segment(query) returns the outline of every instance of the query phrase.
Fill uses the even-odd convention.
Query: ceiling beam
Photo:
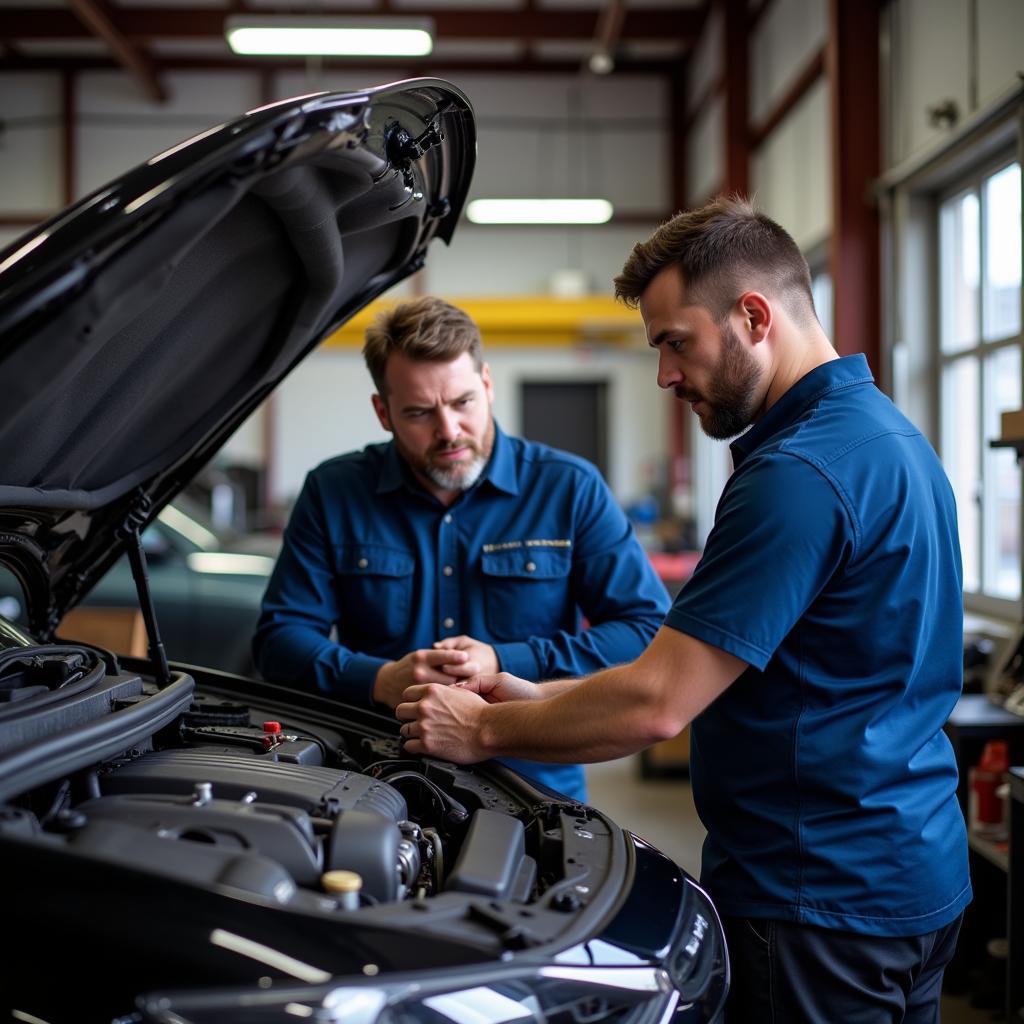
[[[321,58],[320,68],[325,71],[336,70],[366,72],[369,76],[385,70],[389,75],[408,72],[412,76],[429,76],[442,73],[579,74],[579,60],[544,60],[531,57],[505,61],[493,59],[487,60],[445,59],[434,57],[419,59],[369,59]],[[158,71],[229,71],[250,70],[262,72],[305,71],[308,66],[302,58],[249,58],[226,56],[222,58],[196,57],[170,57],[153,60]],[[113,58],[98,56],[83,57],[6,55],[0,54],[0,71],[76,71],[107,70],[121,66]],[[616,61],[614,74],[669,76],[678,66],[678,61]]]
[[[121,32],[101,0],[70,0],[70,5],[74,14],[91,34],[104,41],[114,54],[118,62],[136,78],[146,94],[157,103],[166,102],[167,93],[159,81],[153,65],[146,54]]]
[[[540,9],[495,10],[467,7],[434,10],[431,14],[438,38],[463,39],[585,40],[595,38],[600,12],[572,10],[549,11]],[[117,30],[124,39],[142,43],[168,37],[184,39],[224,38],[224,23],[227,13],[207,8],[124,8],[117,11]],[[621,32],[622,40],[677,40],[692,44],[696,40],[703,18],[703,9],[630,8],[625,11]],[[0,11],[0,38],[47,39],[80,38],[91,34],[71,12],[56,9],[6,8]],[[92,4],[96,0],[72,0]],[[273,13],[260,9],[260,15]]]

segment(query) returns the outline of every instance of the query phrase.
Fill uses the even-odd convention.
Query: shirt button
[[[536,564],[532,561],[528,561],[525,566],[526,571],[530,572],[534,572],[536,569]]]
[[[448,617],[443,620],[443,624],[444,628],[449,629],[454,628],[454,618]]]
[[[360,569],[364,569],[368,567],[369,561],[364,557],[358,560],[357,564]]]
[[[443,576],[449,577],[454,573],[453,566],[447,565],[442,568]]]
[[[448,513],[443,518],[443,522],[446,524],[450,524],[453,520],[452,514]]]

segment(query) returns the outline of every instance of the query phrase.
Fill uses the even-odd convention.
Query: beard
[[[701,401],[708,410],[702,415],[698,413],[701,429],[707,436],[717,440],[727,440],[740,434],[752,423],[757,407],[756,393],[762,377],[762,370],[753,357],[747,353],[735,332],[727,322],[721,327],[722,351],[712,373],[707,395],[682,387],[674,388],[676,397],[689,402]]]
[[[462,437],[451,443],[440,443],[434,446],[422,457],[414,457],[396,437],[395,441],[400,453],[417,473],[428,479],[437,487],[446,491],[465,491],[472,487],[478,480],[487,464],[493,449],[495,433],[493,418],[489,418],[484,435],[480,443]],[[444,452],[457,450],[462,448],[468,449],[468,455],[455,465],[441,463],[435,460]]]

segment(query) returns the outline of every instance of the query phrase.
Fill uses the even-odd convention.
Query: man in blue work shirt
[[[394,706],[413,683],[441,684],[502,669],[531,680],[548,680],[595,670],[635,658],[652,638],[668,606],[668,597],[626,519],[594,467],[573,455],[503,434],[492,417],[493,386],[476,324],[461,309],[427,296],[383,313],[367,332],[364,356],[376,388],[372,406],[393,440],[329,460],[309,474],[291,516],[279,561],[269,582],[254,643],[256,664],[267,679],[316,689],[354,703]],[[505,761],[523,774],[577,799],[586,799],[581,766]]]
[[[583,679],[532,685],[504,674],[465,681],[447,689],[413,685],[397,708],[407,748],[465,762],[508,753],[546,760],[600,760],[628,754],[693,724],[691,771],[695,803],[708,830],[701,875],[722,914],[734,969],[726,1019],[738,1022],[937,1022],[941,982],[970,893],[965,826],[956,797],[957,766],[942,728],[962,688],[962,578],[954,500],[942,467],[924,436],[875,388],[864,356],[838,357],[815,317],[807,265],[789,234],[742,200],[721,199],[700,210],[679,214],[634,249],[615,285],[618,296],[641,310],[650,344],[659,353],[658,384],[689,404],[710,437],[731,438],[735,470],[724,490],[702,559],[649,648],[636,661]]]

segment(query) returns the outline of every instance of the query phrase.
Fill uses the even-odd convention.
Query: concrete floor
[[[587,773],[590,802],[613,818],[617,824],[634,832],[668,855],[691,874],[699,878],[701,844],[706,833],[694,810],[688,779],[641,780],[638,759],[628,758],[619,761],[587,766]],[[991,1011],[974,1009],[962,998],[942,997],[942,1024],[987,1024],[991,1021],[1004,1019],[1002,1015],[994,1016]]]

